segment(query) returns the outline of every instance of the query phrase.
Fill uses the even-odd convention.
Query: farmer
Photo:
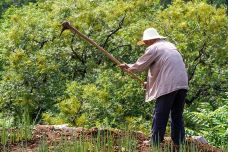
[[[171,112],[171,137],[175,145],[179,145],[183,141],[185,137],[185,133],[183,119],[182,115],[185,102],[185,99],[188,87],[188,79],[187,74],[183,60],[181,55],[178,51],[175,45],[165,40],[167,37],[160,36],[157,31],[153,28],[149,28],[144,31],[143,36],[143,40],[139,41],[138,44],[144,45],[148,46],[144,54],[133,64],[122,64],[118,66],[126,71],[137,72],[141,72],[145,70],[148,70],[147,82],[145,82],[146,94],[146,103],[152,100],[156,100],[154,113],[153,118],[151,142],[157,144],[158,144],[164,140],[164,136],[169,115]]]

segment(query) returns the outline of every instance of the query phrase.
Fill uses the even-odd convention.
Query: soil
[[[26,142],[27,146],[26,152],[34,152],[38,151],[41,142],[45,137],[45,143],[49,144],[48,145],[49,151],[53,151],[53,145],[54,143],[61,144],[63,137],[68,141],[73,141],[74,139],[78,139],[83,135],[84,139],[90,139],[93,137],[97,136],[98,132],[100,134],[110,134],[114,140],[114,141],[120,138],[122,138],[127,135],[125,134],[130,134],[125,132],[127,131],[123,131],[116,129],[101,129],[95,128],[87,129],[79,127],[80,128],[66,127],[67,126],[62,127],[49,125],[37,125],[33,130],[32,135],[32,139]],[[192,151],[190,145],[194,144],[200,152],[223,152],[223,151],[211,145],[207,144],[200,143],[200,142],[190,137],[188,137],[187,139],[186,137],[186,142],[187,147],[188,151]],[[150,144],[144,142],[149,139],[141,132],[130,132],[131,136],[135,139],[136,139],[137,143],[136,147],[138,152],[146,152],[150,150],[151,149]],[[11,143],[6,145],[10,151],[15,152],[21,152],[21,149],[23,141],[22,142],[18,142],[13,144]],[[164,147],[168,145],[172,145],[172,141],[171,141],[170,137],[166,137],[164,141],[161,145],[161,147]],[[115,146],[113,152],[119,151],[124,152],[128,151],[124,148],[126,147],[121,147]],[[0,145],[0,151],[2,151],[3,147],[4,146]]]

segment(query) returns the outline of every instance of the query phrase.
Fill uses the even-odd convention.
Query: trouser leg
[[[171,108],[171,137],[174,143],[174,144],[179,145],[179,143],[184,141],[185,135],[184,125],[183,118],[183,112],[187,90],[181,89],[182,90],[178,90],[176,94],[175,99]]]
[[[153,117],[152,130],[152,134],[151,139],[152,143],[158,144],[164,140],[164,136],[166,129],[166,127],[169,116],[170,111],[175,98],[176,91],[173,92],[165,95],[164,95],[158,98],[155,104],[154,114]]]

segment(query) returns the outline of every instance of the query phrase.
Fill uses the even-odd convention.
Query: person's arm
[[[158,55],[157,52],[157,47],[152,47],[154,48],[148,48],[148,50],[146,50],[145,54],[142,55],[136,62],[136,63],[132,64],[128,64],[126,65],[130,68],[126,69],[129,71],[136,72],[141,72],[147,69],[148,69],[151,64],[152,63],[154,62]]]

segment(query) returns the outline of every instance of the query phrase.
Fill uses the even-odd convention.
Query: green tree
[[[10,7],[13,6],[21,6],[25,4],[28,4],[30,2],[35,2],[38,0],[16,0],[18,1],[12,0],[1,0],[0,3],[0,15],[1,17],[2,13]]]
[[[55,104],[64,100],[70,101],[67,94],[64,91],[67,87],[68,82],[78,81],[80,85],[92,83],[96,81],[97,70],[101,69],[101,73],[107,69],[113,69],[117,74],[122,72],[114,68],[112,63],[94,48],[82,41],[77,37],[68,32],[63,33],[62,38],[59,37],[60,31],[60,23],[65,20],[70,20],[72,24],[80,28],[82,32],[97,40],[99,44],[107,49],[116,56],[128,62],[133,61],[138,57],[142,50],[131,43],[136,41],[141,34],[140,33],[150,21],[150,17],[144,15],[144,13],[137,14],[134,12],[139,12],[146,9],[153,15],[156,9],[159,9],[158,4],[149,1],[145,3],[140,1],[126,2],[123,1],[97,2],[78,1],[77,5],[72,1],[68,1],[63,4],[61,0],[57,1],[51,1],[39,2],[33,5],[27,5],[20,8],[12,8],[8,9],[4,16],[1,26],[2,31],[1,36],[5,38],[1,40],[1,59],[3,71],[2,70],[1,93],[1,110],[12,114],[16,116],[22,114],[24,108],[28,108],[33,119],[38,114],[51,109],[52,112],[58,112],[54,107]],[[136,99],[141,98],[138,102],[128,101],[124,101],[136,107],[139,103],[143,103],[143,89],[140,94]],[[135,109],[129,110],[123,115],[134,115]],[[145,18],[137,19],[137,15],[145,16]],[[132,56],[129,56],[129,51],[132,51]],[[138,51],[134,51],[136,47]],[[134,99],[133,95],[130,99]],[[140,113],[139,109],[136,113]]]

